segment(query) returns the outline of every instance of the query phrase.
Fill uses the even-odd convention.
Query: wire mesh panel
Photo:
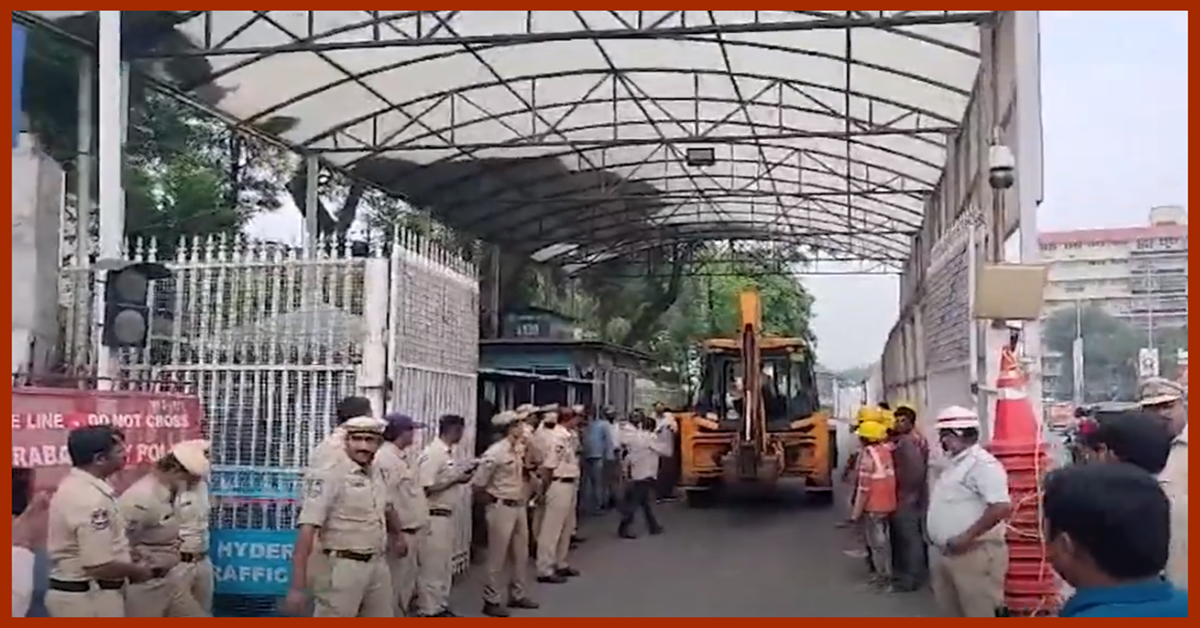
[[[392,409],[408,414],[427,425],[413,447],[422,447],[434,437],[437,417],[446,414],[458,414],[468,422],[464,439],[455,454],[464,459],[473,456],[476,427],[476,383],[478,363],[478,284],[474,269],[427,242],[403,239],[391,250],[391,344],[389,354],[393,383]],[[470,496],[463,492],[461,503],[455,509],[456,532],[454,562],[455,573],[467,569],[471,542]]]

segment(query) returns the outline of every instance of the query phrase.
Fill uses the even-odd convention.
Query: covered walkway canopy
[[[995,20],[998,12],[964,11],[145,11],[124,13],[123,52],[170,88],[248,128],[271,135],[338,168],[399,195],[451,225],[504,247],[576,271],[610,259],[677,244],[710,240],[750,240],[788,243],[826,259],[874,260],[899,268],[909,256],[927,205],[969,106],[981,63],[981,25]],[[22,17],[86,40],[96,40],[96,12],[32,11]]]

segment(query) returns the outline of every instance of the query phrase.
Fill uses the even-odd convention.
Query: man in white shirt
[[[677,423],[672,413],[667,410],[665,405],[660,402],[654,405],[654,423],[653,427],[654,435],[658,440],[661,453],[656,482],[656,497],[661,502],[674,499],[678,472],[677,466],[679,461],[675,458],[675,441],[678,428]]]
[[[1187,517],[1188,508],[1187,443],[1187,390],[1182,384],[1162,378],[1150,378],[1140,385],[1140,403],[1143,409],[1163,417],[1174,440],[1166,465],[1159,477],[1161,485],[1171,503],[1171,530],[1170,553],[1167,566],[1167,576],[1177,587],[1187,590]]]
[[[638,538],[631,530],[637,511],[641,511],[650,534],[655,535],[663,533],[663,529],[655,517],[651,503],[650,496],[658,476],[661,458],[669,453],[663,439],[654,431],[656,424],[654,419],[645,419],[638,430],[627,432],[622,442],[625,449],[630,481],[626,489],[621,505],[621,519],[618,530],[619,537],[630,539]]]

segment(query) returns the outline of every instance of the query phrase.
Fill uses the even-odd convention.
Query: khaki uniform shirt
[[[176,509],[179,519],[181,551],[194,554],[208,553],[209,547],[209,528],[210,500],[207,483],[202,481],[191,488],[180,492],[176,498]]]
[[[125,521],[119,509],[115,492],[107,482],[79,469],[72,469],[60,484],[49,503],[47,548],[52,564],[50,576],[65,580],[84,580],[88,578],[84,570],[114,562],[132,562]]]
[[[580,472],[578,456],[578,442],[574,432],[558,424],[552,430],[542,467],[552,470],[552,478],[579,478]]]
[[[418,478],[420,486],[423,491],[432,487],[460,477],[462,471],[453,457],[452,447],[439,438],[435,438],[421,453],[418,464]],[[427,495],[429,508],[453,511],[460,504],[463,485],[455,485],[439,493]]]
[[[376,455],[374,465],[379,468],[387,485],[391,502],[404,530],[416,530],[427,526],[429,517],[427,500],[423,490],[417,480],[416,474],[404,452],[392,442],[384,443]]]
[[[310,525],[320,528],[320,542],[323,549],[376,553],[382,553],[387,545],[386,512],[389,503],[387,486],[382,474],[373,466],[365,469],[344,454],[341,459],[323,468],[315,470],[305,482],[302,506],[298,521],[299,525]]]
[[[494,498],[504,500],[523,500],[528,496],[524,473],[523,447],[507,439],[504,439],[490,446],[482,456],[480,466],[473,478],[473,485],[477,488],[484,490]]]
[[[134,554],[151,567],[170,567],[178,562],[180,547],[180,524],[175,508],[176,495],[152,473],[144,476],[127,489],[118,500],[121,513],[127,523],[127,534]]]
[[[1185,427],[1174,443],[1166,464],[1159,477],[1161,486],[1171,503],[1171,535],[1170,550],[1166,572],[1169,579],[1177,586],[1186,590],[1187,586],[1187,555],[1188,493],[1187,428]]]
[[[528,450],[526,454],[529,463],[536,467],[540,466],[546,456],[551,444],[555,427],[547,427],[543,425],[539,425],[533,432],[528,441]]]

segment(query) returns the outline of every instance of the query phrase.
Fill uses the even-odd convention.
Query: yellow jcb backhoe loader
[[[805,340],[764,335],[761,330],[761,300],[756,290],[749,289],[739,294],[740,332],[737,338],[714,338],[703,342],[702,378],[692,411],[678,416],[681,450],[681,481],[690,505],[707,502],[715,489],[753,484],[774,487],[782,478],[803,478],[806,489],[818,504],[832,504],[833,469],[836,462],[836,440],[831,422],[819,408],[815,370],[815,358]]]

